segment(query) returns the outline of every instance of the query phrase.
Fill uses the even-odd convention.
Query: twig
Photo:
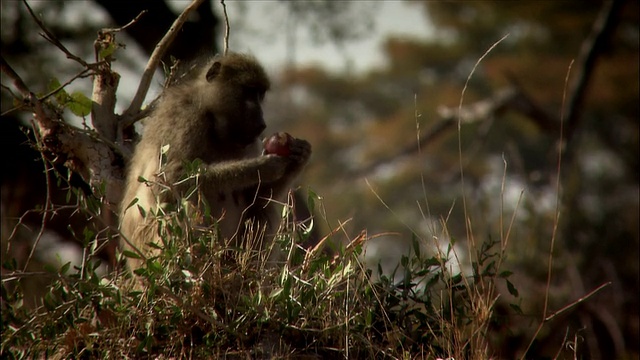
[[[118,32],[125,30],[140,20],[143,15],[144,15],[149,11],[145,10],[142,10],[135,18],[125,25],[121,27],[117,28],[106,28],[99,30],[99,34],[109,33]]]
[[[29,5],[26,0],[23,0],[23,2],[27,8],[30,14],[39,27],[43,30],[44,34],[41,33],[40,35],[59,49],[66,54],[67,58],[71,59],[79,63],[84,67],[88,68],[92,68],[96,66],[96,64],[90,64],[85,61],[79,57],[73,54],[57,39],[55,35],[50,32],[45,26],[43,22],[36,16],[32,9]]]
[[[398,158],[412,154],[418,150],[423,145],[429,143],[454,125],[455,124],[448,119],[444,119],[431,126],[420,138],[417,147],[413,144],[408,145],[394,154],[390,156],[379,159],[367,165],[362,168],[351,171],[348,174],[349,178],[354,176],[361,177],[373,171],[377,168],[381,166],[392,162]]]
[[[468,215],[465,192],[465,186],[463,165],[464,163],[462,155],[462,137],[461,139],[462,108],[464,97],[470,81],[477,68],[484,58],[499,44],[509,36],[509,34],[507,34],[497,41],[477,60],[467,78],[461,93],[458,109],[457,133],[458,135],[458,149],[460,172],[461,188],[462,194],[463,212],[466,219]],[[473,241],[473,237],[471,234],[470,221],[466,220],[465,225],[467,238]]]
[[[18,89],[25,99],[28,96],[24,96],[25,92],[30,93],[28,89],[17,73],[5,62],[4,58],[2,58],[2,64],[3,72],[5,72],[5,63],[7,71],[9,71],[5,73],[13,80],[14,80],[14,84]],[[36,99],[39,101],[45,101],[50,96],[54,95],[63,89],[76,79],[88,76],[90,76],[90,69],[85,69],[80,72],[58,87],[48,93]],[[7,114],[17,110],[25,105],[21,105],[10,109],[2,113],[1,116],[3,116]]]
[[[38,98],[39,101],[43,101],[47,99],[49,97],[56,94],[67,86],[74,81],[74,80],[92,75],[91,73],[91,69],[85,69],[80,72],[64,83],[60,85],[60,86],[46,94]]]
[[[611,285],[611,282],[607,282],[602,284],[587,294],[583,296],[571,303],[554,312],[550,315],[545,318],[543,322],[547,322],[571,308],[583,302],[607,286]]]
[[[0,56],[0,66],[1,72],[6,74],[12,81],[15,87],[25,99],[29,98],[31,92],[27,86],[21,78],[15,71],[6,61],[3,56]]]
[[[567,90],[571,69],[574,62],[572,60],[569,65],[565,79],[560,119],[560,138],[558,150],[558,159],[556,179],[556,203],[553,228],[551,239],[548,261],[546,288],[544,300],[543,313],[542,311],[543,318],[531,339],[530,343],[524,351],[522,359],[524,358],[546,322],[548,309],[549,295],[549,291],[551,283],[553,258],[553,250],[554,250],[558,227],[560,214],[560,183],[562,163],[562,145],[564,137],[564,122],[566,98]]]
[[[6,74],[13,82],[14,85],[27,102],[32,106],[41,107],[40,102],[57,93],[76,79],[88,75],[89,69],[85,69],[60,86],[48,93],[38,98],[30,91],[24,82],[11,66],[7,63],[3,57],[0,57],[0,61],[2,72]],[[74,130],[86,134],[97,140],[101,141],[122,155],[126,155],[126,151],[120,146],[98,133],[94,131],[85,130],[69,124],[63,124]],[[17,107],[15,107],[1,114],[4,115],[19,108]],[[38,120],[46,120],[46,116],[45,118],[38,118]]]
[[[226,55],[228,51],[229,39],[230,29],[229,20],[226,7],[225,0],[220,0],[220,2],[223,8],[224,17],[225,21],[225,26],[224,45],[223,54]]]
[[[178,58],[169,68],[169,72],[166,79],[163,88],[167,88],[173,83],[176,81],[177,71],[178,73],[178,68],[181,64],[181,62]]]
[[[47,165],[47,161],[42,151],[39,151],[43,164],[44,168],[45,180],[46,187],[45,206],[42,213],[42,217],[41,226],[30,252],[26,260],[23,268],[23,272],[27,271],[29,264],[42,237],[46,228],[47,224],[47,220],[51,209],[51,189],[49,169]],[[40,134],[36,131],[34,131],[34,134],[39,147],[42,146],[42,139]],[[32,119],[32,127],[35,128],[36,126]]]
[[[139,112],[148,91],[155,72],[158,65],[168,48],[175,38],[190,13],[199,6],[205,0],[193,0],[191,4],[179,15],[165,35],[156,46],[146,66],[141,80],[133,100],[128,108],[123,115],[124,129],[134,123],[136,118],[135,115]]]
[[[31,92],[28,87],[21,78],[15,71],[6,61],[3,57],[0,56],[0,67],[3,73],[4,73],[12,80],[15,87],[23,97],[23,101],[27,104],[32,107],[37,123],[42,127],[52,128],[54,121],[47,116],[46,111],[43,107],[41,102],[34,93]]]

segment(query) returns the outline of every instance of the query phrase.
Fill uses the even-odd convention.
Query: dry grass
[[[57,279],[44,297],[42,307],[33,313],[22,306],[20,291],[3,293],[2,354],[13,358],[70,357],[106,358],[133,358],[144,356],[163,358],[414,358],[487,358],[485,337],[494,299],[491,281],[498,275],[483,262],[478,263],[478,273],[469,279],[460,275],[451,277],[443,256],[427,257],[418,250],[413,256],[403,258],[403,281],[397,282],[380,273],[376,282],[371,281],[371,273],[361,262],[362,245],[369,239],[365,231],[334,257],[320,251],[308,252],[298,246],[308,233],[299,224],[287,223],[274,246],[280,247],[288,256],[283,263],[273,266],[268,263],[265,254],[267,250],[229,248],[218,243],[215,227],[187,229],[179,228],[183,215],[179,211],[168,217],[163,215],[161,254],[148,260],[134,277],[125,272],[101,279],[90,262],[80,271],[64,266],[56,271]]]
[[[294,223],[289,215],[292,206],[285,203],[281,230],[272,246],[286,253],[286,259],[275,266],[267,261],[270,249],[255,248],[261,234],[250,232],[244,236],[246,247],[236,248],[219,243],[215,225],[208,227],[186,226],[189,215],[178,200],[175,211],[158,216],[159,255],[145,260],[134,276],[126,271],[102,277],[96,273],[97,264],[87,262],[74,270],[67,264],[49,273],[56,279],[42,299],[42,305],[34,311],[25,307],[20,286],[11,289],[4,276],[2,286],[2,342],[0,354],[3,358],[149,358],[168,359],[196,358],[367,359],[489,359],[494,355],[490,345],[496,302],[501,296],[498,286],[503,285],[511,295],[518,297],[518,290],[509,280],[512,272],[503,268],[516,214],[506,221],[500,216],[500,234],[495,240],[476,236],[463,189],[462,195],[466,228],[465,253],[448,232],[447,217],[429,234],[421,234],[407,225],[413,235],[410,254],[400,257],[395,272],[385,273],[381,266],[368,268],[362,262],[363,249],[372,237],[365,230],[332,255],[317,249],[307,250],[299,245],[309,240],[309,224]],[[538,331],[560,311],[549,315],[546,305]],[[419,208],[425,222],[431,218],[423,180],[426,209]],[[460,146],[460,173],[464,190],[464,163]],[[16,270],[8,260],[2,265],[9,273]],[[310,191],[309,198],[312,205],[320,199]],[[452,272],[452,263],[468,271]],[[441,246],[441,239],[451,239],[445,250]],[[575,306],[597,290],[564,308]],[[548,261],[553,260],[553,244]],[[514,311],[519,311],[519,306],[511,304]],[[503,185],[507,177],[505,163]],[[321,244],[331,239],[332,232]]]

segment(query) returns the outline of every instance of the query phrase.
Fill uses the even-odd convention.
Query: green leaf
[[[141,259],[141,257],[136,253],[129,250],[123,250],[123,255],[128,258]]]
[[[56,302],[53,298],[51,294],[52,293],[46,293],[43,299],[43,304],[45,308],[49,311],[53,311],[54,310],[56,306]]]
[[[54,77],[49,81],[48,88],[47,86],[48,91],[53,91],[61,86],[61,85],[60,81],[56,78]]]
[[[507,278],[513,274],[513,272],[508,270],[504,270],[506,271],[502,271],[499,275],[499,277],[503,278]]]
[[[523,313],[519,305],[515,304],[509,304],[509,305],[517,314],[522,315]]]
[[[420,244],[415,234],[413,234],[412,239],[413,247],[415,254],[417,258],[420,258],[421,254]]]
[[[402,255],[401,260],[401,264],[403,267],[407,267],[409,262],[409,258],[405,255]]]
[[[96,240],[90,242],[90,254],[95,254],[98,249],[99,242]]]
[[[315,204],[317,200],[322,200],[322,198],[315,192],[311,189],[309,188],[307,192],[307,205],[309,210],[311,210],[315,209]]]
[[[367,327],[371,327],[373,323],[374,314],[372,310],[368,310],[370,311],[366,311],[365,318],[365,323]]]
[[[518,291],[512,283],[508,280],[506,280],[506,282],[509,293],[515,297],[517,297],[519,296],[519,292]]]
[[[99,53],[99,59],[102,60],[113,54],[117,48],[116,44],[112,42],[107,46],[107,47],[100,50]]]
[[[487,265],[483,271],[482,276],[493,276],[495,275],[496,267],[496,261],[494,260],[487,264]]]
[[[71,262],[68,262],[62,266],[60,270],[60,274],[66,274],[69,269],[71,265]]]
[[[71,100],[67,104],[67,106],[75,115],[83,117],[89,115],[91,112],[92,104],[92,100],[87,97],[82,93],[78,91],[71,94]]]
[[[158,261],[149,261],[147,262],[148,266],[149,270],[150,270],[156,273],[160,273],[163,271],[163,267],[161,265]]]
[[[461,283],[463,279],[463,278],[461,274],[457,274],[451,278],[450,283],[451,285],[455,285]]]
[[[53,265],[51,264],[45,264],[44,263],[43,268],[46,272],[52,273],[56,274],[58,269]]]
[[[142,207],[138,205],[137,207],[142,217],[142,218],[146,218],[146,210]]]
[[[56,100],[59,104],[64,106],[70,99],[70,98],[69,94],[63,89],[61,89],[57,92],[56,92],[54,96]],[[53,91],[59,88],[60,88],[61,84],[59,80],[56,78],[52,78],[49,83],[48,86],[48,91]]]
[[[83,237],[86,245],[90,240],[91,240],[94,238],[95,234],[92,230],[86,227],[83,230]]]
[[[272,290],[271,294],[270,292],[269,298],[274,299],[272,298],[277,298],[283,291],[283,289],[282,288],[278,288],[273,290]]]
[[[436,257],[432,257],[430,258],[425,260],[424,262],[424,266],[426,267],[435,266],[439,266],[440,264],[440,260]]]
[[[137,203],[138,202],[138,198],[137,197],[135,198],[129,203],[125,209],[126,210],[127,210]]]
[[[10,271],[15,271],[13,270],[17,269],[17,259],[12,257],[3,262],[2,265],[4,268]]]

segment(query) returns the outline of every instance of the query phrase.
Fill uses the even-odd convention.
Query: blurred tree
[[[171,26],[178,14],[169,7],[166,1],[149,0],[135,1],[125,6],[118,2],[107,0],[96,0],[97,4],[104,8],[118,27],[123,27],[143,11],[147,11],[135,26],[127,27],[127,32],[144,50],[148,56],[152,53],[156,45]],[[185,23],[164,58],[164,63],[171,64],[170,57],[185,60],[190,60],[205,54],[216,54],[219,50],[218,45],[215,39],[218,32],[219,19],[212,10],[213,1],[206,1],[196,10],[198,14]]]
[[[498,313],[515,320],[496,325],[496,351],[502,359],[521,355],[533,333],[527,326],[541,317],[547,268],[541,259],[546,259],[553,230],[557,149],[566,149],[560,173],[562,180],[560,234],[556,242],[550,310],[555,310],[587,293],[596,286],[611,280],[612,286],[547,325],[528,355],[528,359],[554,355],[561,347],[566,330],[579,339],[582,358],[638,358],[638,1],[539,2],[412,2],[436,26],[437,34],[429,41],[389,38],[383,48],[389,66],[358,77],[333,74],[317,68],[293,68],[281,76],[284,86],[273,95],[284,128],[314,143],[314,159],[303,180],[325,198],[327,228],[337,228],[338,220],[353,219],[345,228],[346,237],[366,227],[371,232],[401,232],[409,240],[411,232],[428,239],[448,235],[462,242],[467,238],[467,214],[472,220],[474,234],[496,238],[504,230],[501,219],[509,219],[519,205],[508,258],[510,267],[518,276],[526,317],[517,317],[499,306]],[[65,57],[36,35],[21,2],[2,1],[2,54],[37,91],[46,91],[43,73],[69,77],[78,69],[59,66]],[[331,34],[341,39],[356,38],[367,31],[353,2],[283,3],[317,29],[319,39]],[[121,26],[145,8],[149,10],[141,22],[127,29],[148,55],[175,15],[165,1],[142,1],[123,7],[116,2],[96,0]],[[17,198],[31,194],[27,188],[45,189],[44,185],[22,182],[19,176],[35,180],[40,167],[31,167],[40,154],[4,150],[17,156],[3,158],[2,215],[17,218],[25,209],[9,214],[5,210],[22,201],[28,204],[42,203]],[[38,2],[38,12],[64,43],[84,44],[76,47],[85,58],[93,55],[86,44],[94,40],[95,31],[108,25],[108,20],[68,22],[59,14],[78,2]],[[184,60],[204,50],[213,48],[217,21],[208,2],[184,29],[186,39],[169,52]],[[491,45],[508,33],[510,35],[484,58],[468,84],[461,113],[463,120],[459,135],[456,132],[461,94],[473,66]],[[460,156],[470,214],[461,207]],[[8,117],[2,116],[3,135],[17,134]],[[3,90],[2,112],[13,106]],[[559,146],[560,119],[564,117],[564,142]],[[443,218],[449,233],[440,233],[436,225]],[[569,75],[569,86],[565,94],[564,85],[571,61],[576,60]],[[131,63],[126,52],[117,60]],[[522,202],[517,202],[521,190],[526,190]],[[403,240],[394,239],[396,251]],[[507,174],[502,185],[505,161]]]
[[[537,319],[542,310],[547,270],[540,258],[546,259],[553,230],[561,120],[563,124],[559,235],[555,243],[550,310],[562,307],[605,282],[612,281],[612,286],[548,325],[526,357],[536,358],[557,353],[566,330],[579,335],[582,358],[633,358],[638,356],[639,261],[638,148],[639,135],[638,84],[639,8],[635,1],[547,2],[426,2],[410,4],[421,8],[436,28],[436,35],[430,41],[390,38],[383,47],[389,67],[358,77],[346,77],[306,68],[284,74],[291,93],[305,100],[291,104],[295,114],[304,114],[308,120],[292,130],[310,137],[322,159],[307,172],[307,182],[325,197],[326,212],[337,219],[353,218],[348,228],[382,232],[418,233],[423,238],[441,234],[431,224],[440,217],[446,217],[448,229],[456,239],[466,239],[466,218],[460,200],[460,167],[456,129],[461,92],[475,63],[495,41],[509,34],[481,63],[469,83],[462,108],[461,145],[465,187],[474,233],[496,237],[502,232],[500,219],[509,219],[519,205],[508,264],[520,270],[525,313]],[[520,357],[533,333],[525,317],[496,343],[496,350],[505,358]],[[403,240],[392,239],[390,247],[399,247]]]
[[[26,136],[20,128],[28,129],[30,124],[23,123],[14,99],[34,91],[39,97],[60,85],[60,79],[72,79],[68,88],[81,89],[80,94],[86,99],[91,90],[91,82],[72,81],[91,76],[95,84],[102,84],[97,78],[98,68],[113,76],[106,82],[117,88],[119,75],[111,70],[111,62],[118,60],[114,66],[120,74],[128,75],[132,72],[142,73],[144,59],[134,51],[120,51],[115,55],[110,55],[106,66],[98,59],[96,33],[104,44],[112,45],[116,48],[125,47],[125,43],[115,42],[116,34],[121,34],[120,30],[114,30],[114,24],[126,32],[140,47],[147,57],[173,24],[178,14],[167,1],[137,1],[126,6],[114,1],[75,2],[63,1],[34,3],[35,16],[26,11],[29,3],[15,0],[2,2],[2,70],[3,88],[2,97],[2,122],[3,150],[16,156],[3,157],[2,189],[2,252],[18,259],[18,267],[22,269],[31,247],[46,229],[61,234],[50,238],[84,243],[87,233],[84,227],[96,220],[77,216],[75,206],[65,206],[78,200],[70,188],[81,188],[87,197],[95,196],[93,187],[86,184],[97,171],[85,171],[91,167],[67,153],[57,153],[47,142],[60,145],[55,139],[47,139],[36,151],[30,147],[37,142],[32,133]],[[206,1],[186,21],[162,59],[167,68],[176,60],[184,63],[200,56],[208,56],[218,52],[217,36],[219,21],[212,8],[215,2]],[[351,6],[337,5],[328,1],[312,3],[305,6],[287,5],[293,12],[312,21],[315,14],[346,10]],[[110,159],[106,187],[117,188],[123,179],[124,155],[108,148]],[[345,40],[363,31],[339,31],[354,23],[340,17],[333,17],[324,37]],[[58,120],[72,119],[91,134],[86,115],[73,117],[58,111],[50,117],[56,129],[67,127],[55,125]],[[118,223],[112,210],[118,205],[107,190],[108,203],[104,211],[106,217],[93,226]],[[44,149],[46,159],[55,164],[55,170],[71,183],[62,185],[51,175],[52,170],[38,151]],[[125,132],[124,148],[132,144],[135,139],[131,129]],[[114,264],[114,246],[109,246],[106,256]],[[102,230],[94,229],[98,236],[109,238]],[[37,36],[35,23],[41,26],[42,36]],[[114,136],[106,136],[107,143],[116,143]],[[94,86],[93,106],[97,105]],[[16,246],[9,245],[10,236]],[[85,172],[80,176],[73,171]],[[96,49],[86,45],[94,43]],[[17,87],[22,94],[14,93]],[[93,110],[91,120],[95,124]],[[94,138],[97,144],[105,145]]]
[[[36,140],[28,124],[23,122],[19,112],[11,111],[17,104],[9,91],[2,91],[2,146],[4,153],[13,155],[3,157],[2,194],[2,259],[15,257],[18,268],[23,269],[33,243],[43,235],[55,242],[67,242],[87,245],[87,234],[92,234],[109,243],[100,254],[114,266],[116,242],[109,241],[112,235],[104,230],[106,224],[117,225],[117,220],[112,210],[117,204],[103,208],[102,219],[88,218],[79,213],[75,207],[65,205],[77,203],[78,199],[69,187],[82,189],[84,196],[94,196],[84,178],[64,167],[70,163],[62,154],[46,154],[62,177],[69,179],[69,184],[60,183],[43,161],[43,157],[35,147]],[[100,29],[114,27],[106,15],[95,4],[101,5],[117,25],[124,26],[146,9],[145,14],[134,24],[125,29],[148,56],[179,14],[170,9],[165,1],[139,1],[123,7],[121,3],[106,1],[86,2],[81,3],[58,1],[54,2],[38,2],[32,5],[53,36],[82,59],[91,62],[95,60],[92,46]],[[22,1],[2,1],[2,41],[3,89],[7,89],[12,80],[5,71],[5,65],[13,67],[31,91],[40,95],[52,90],[53,79],[68,79],[78,74],[82,66],[65,58],[61,51],[35,32],[37,26]],[[207,2],[198,9],[198,16],[187,22],[174,45],[169,49],[164,57],[165,64],[171,64],[172,59],[188,61],[198,55],[215,53],[217,49],[215,38],[218,21],[213,12],[211,2]],[[123,66],[129,65],[129,71],[137,67],[142,73],[142,58],[136,59],[136,54],[122,51],[117,56]],[[90,82],[77,82],[71,84],[87,95],[91,94]],[[52,253],[35,253],[45,263],[53,258],[56,250],[55,245],[47,249]],[[82,253],[81,246],[72,247],[77,253]],[[120,158],[119,163],[121,175],[124,161]],[[82,118],[82,126],[87,126],[87,119]],[[29,266],[32,271],[40,270]]]

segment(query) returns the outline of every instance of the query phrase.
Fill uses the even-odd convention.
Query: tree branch
[[[15,87],[26,100],[31,94],[31,93],[27,86],[21,78],[9,64],[8,64],[3,56],[0,56],[0,70],[8,76],[12,81]]]
[[[149,88],[151,81],[161,59],[183,25],[191,11],[197,8],[205,0],[193,0],[191,4],[180,14],[166,34],[156,46],[154,51],[149,60],[145,69],[137,91],[130,105],[123,115],[123,128],[130,126],[137,120],[136,116],[140,111],[141,107]]]
[[[622,4],[623,0],[613,0],[604,4],[592,28],[592,32],[583,42],[577,63],[581,65],[579,75],[571,85],[570,98],[567,113],[567,125],[566,136],[567,142],[578,125],[587,88],[594,72],[595,63],[605,43],[610,36],[616,24],[616,15]],[[523,88],[517,81],[513,75],[506,74],[513,87],[501,90],[494,96],[460,108],[460,119],[462,123],[474,123],[500,115],[509,110],[525,115],[547,134],[554,135],[559,132],[559,120],[547,112],[526,94]],[[375,161],[361,168],[348,173],[348,176],[363,176],[373,171],[380,166],[390,163],[401,157],[416,153],[420,147],[425,145],[432,141],[454,126],[457,119],[456,109],[442,107],[437,110],[440,118],[427,132],[420,137],[417,144],[409,144],[394,154]]]
[[[617,24],[617,15],[624,2],[621,0],[612,0],[604,3],[588,37],[583,41],[577,61],[576,61],[579,66],[579,75],[571,85],[569,104],[567,112],[567,127],[566,136],[568,142],[576,129],[582,112],[584,100],[589,83],[593,76],[596,62],[606,42],[610,37]]]
[[[62,121],[59,114],[42,100],[32,93],[21,78],[6,61],[0,56],[0,63],[2,71],[12,80],[15,87],[23,97],[25,103],[33,112],[34,126],[43,145],[43,149],[54,154],[57,160],[65,163],[68,168],[77,173],[94,189],[106,184],[106,199],[112,203],[118,203],[122,193],[124,175],[123,169],[117,166],[118,161],[112,148],[107,141],[97,141],[99,134],[94,136],[86,132],[78,130]]]
[[[220,0],[223,10],[225,25],[224,43],[223,50],[223,54],[226,55],[228,51],[229,43],[230,26],[227,11],[226,5],[224,0]]]
[[[558,123],[535,104],[519,87],[509,87],[497,92],[495,96],[458,108],[439,107],[437,111],[440,118],[418,139],[417,143],[408,145],[391,155],[377,160],[361,168],[349,173],[348,176],[363,176],[374,171],[378,167],[388,164],[401,157],[410,156],[442,135],[447,131],[454,128],[459,118],[461,122],[466,124],[482,122],[488,119],[493,119],[509,110],[521,113],[532,118],[540,126],[545,126],[545,130],[553,123]]]
[[[22,0],[34,20],[42,30],[43,30],[44,34],[39,34],[44,38],[62,51],[66,54],[67,58],[71,59],[77,62],[81,65],[86,68],[92,68],[96,66],[96,64],[89,64],[79,57],[73,54],[57,39],[55,35],[50,32],[45,26],[43,22],[38,18],[26,0]]]

